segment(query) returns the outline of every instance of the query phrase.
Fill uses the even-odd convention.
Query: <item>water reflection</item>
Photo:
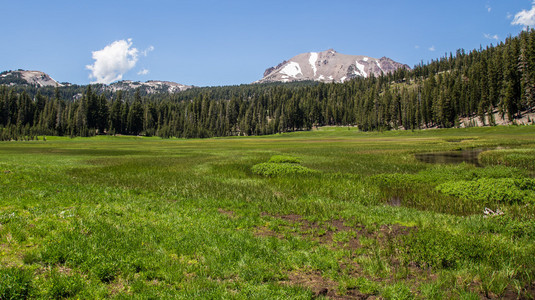
[[[442,152],[422,153],[418,153],[414,155],[416,159],[422,162],[436,164],[459,164],[464,162],[472,164],[478,167],[482,167],[479,162],[478,155],[486,149],[469,149],[467,150],[463,150]]]

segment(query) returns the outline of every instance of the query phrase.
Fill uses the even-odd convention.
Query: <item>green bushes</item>
[[[271,163],[290,163],[299,164],[302,162],[300,158],[291,156],[283,155],[273,155],[268,162]]]
[[[274,156],[273,155],[269,161],[270,162],[257,164],[252,167],[252,172],[259,175],[270,177],[289,175],[308,175],[313,174],[318,172],[318,171],[302,166],[299,163],[302,161],[298,158],[289,156],[277,155]]]
[[[503,203],[532,202],[535,197],[535,180],[526,178],[522,179],[500,178],[483,178],[471,181],[460,180],[462,181],[449,181],[437,186],[436,190],[445,194],[471,201],[493,203],[491,202]]]

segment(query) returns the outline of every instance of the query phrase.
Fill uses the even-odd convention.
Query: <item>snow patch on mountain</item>
[[[312,52],[310,53],[309,62],[312,68],[314,73],[314,77],[316,76],[317,70],[316,64],[318,57],[318,53],[314,52]]]
[[[375,60],[375,62],[378,67],[382,72],[383,70],[379,61],[377,60]]]
[[[356,60],[356,65],[360,73],[363,77],[368,77],[368,75],[365,70],[365,66],[362,64],[361,64],[357,61]],[[367,61],[366,59],[365,61]]]
[[[301,68],[298,62],[289,62],[280,72],[281,74],[285,74],[287,75],[295,78],[297,75],[302,74]]]

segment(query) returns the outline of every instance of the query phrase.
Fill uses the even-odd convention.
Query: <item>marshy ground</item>
[[[227,299],[308,298],[358,299],[535,298],[535,126],[517,126],[417,131],[403,131],[364,133],[352,128],[322,128],[316,131],[257,137],[198,139],[189,140],[129,137],[58,138],[49,136],[45,141],[1,143],[0,149],[0,298],[223,298]],[[414,154],[490,148],[477,154],[477,163],[433,164],[418,160]]]

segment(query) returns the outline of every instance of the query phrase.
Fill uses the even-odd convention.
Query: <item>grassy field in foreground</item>
[[[535,298],[535,126],[362,133],[353,128],[325,128],[315,131],[270,136],[193,140],[128,137],[59,138],[50,136],[44,141],[0,143],[0,299],[39,298],[124,298],[157,299],[162,298],[257,299],[280,298],[306,299],[320,297],[340,299],[373,296],[388,299],[426,299]],[[414,153],[475,149],[482,149],[479,167],[468,163],[435,165],[416,161]]]

